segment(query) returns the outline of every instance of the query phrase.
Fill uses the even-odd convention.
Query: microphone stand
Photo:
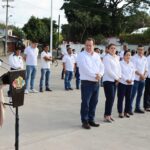
[[[14,108],[16,109],[15,116],[15,150],[19,150],[19,113],[18,106]],[[4,103],[4,105],[8,106],[12,106],[13,108],[13,104],[10,102],[8,103]],[[9,64],[0,59],[0,61],[10,67],[11,67]],[[8,71],[10,70],[5,67],[1,66],[0,67],[2,68]]]

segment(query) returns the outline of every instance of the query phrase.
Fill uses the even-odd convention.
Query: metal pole
[[[6,57],[7,53],[8,47],[7,45],[8,35],[8,8],[9,6],[8,2],[9,4],[8,0],[7,0],[6,9],[6,22],[5,35],[5,48],[4,53]]]
[[[58,21],[58,46],[59,48],[59,44],[60,32],[60,16],[59,14]]]
[[[57,58],[59,54],[58,53],[59,44],[60,32],[60,14],[58,17],[58,36],[57,49]]]
[[[19,150],[19,118],[18,107],[16,107],[16,117],[15,130],[15,150]]]
[[[53,0],[51,0],[51,16],[50,29],[50,51],[52,55],[53,43]]]

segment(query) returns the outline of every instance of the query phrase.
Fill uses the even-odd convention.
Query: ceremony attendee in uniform
[[[94,52],[94,47],[95,43],[94,39],[90,38],[88,38],[85,43],[85,50],[78,55],[77,61],[79,68],[80,77],[81,83],[81,97],[82,101],[81,106],[81,112],[80,110],[81,115],[82,127],[86,129],[90,129],[92,127],[90,126],[97,127],[100,125],[97,123],[95,123],[95,115],[96,107],[98,102],[99,90],[99,81],[100,81],[102,76],[103,76],[104,71],[104,67],[98,54]]]
[[[118,85],[118,94],[117,92],[118,97],[118,101],[117,106],[120,119],[121,118],[125,117],[124,116],[129,118],[130,117],[129,112],[130,114],[130,108],[131,94],[134,81],[135,77],[135,68],[132,62],[131,61],[131,52],[129,51],[125,51],[124,54],[124,59],[120,62],[121,68],[121,77],[120,81]],[[125,96],[125,102],[124,115],[123,112],[123,102]]]
[[[34,83],[36,75],[37,67],[37,61],[39,50],[37,47],[38,44],[34,41],[32,41],[31,45],[27,47],[24,51],[25,56],[24,58],[26,61],[26,87],[25,94],[28,94],[28,92],[35,93],[39,92],[38,91],[34,89]],[[28,90],[28,84],[30,78],[30,90]]]
[[[40,92],[43,92],[43,87],[44,81],[45,79],[45,90],[48,91],[52,91],[50,88],[49,82],[50,76],[50,64],[52,60],[52,56],[50,52],[48,52],[49,50],[49,46],[48,44],[44,44],[43,49],[44,47],[44,49],[41,54],[41,74],[40,83],[39,88],[40,86]]]
[[[149,111],[150,113],[150,46],[148,49],[147,61],[148,63],[148,75],[146,79],[145,84],[144,99],[144,107],[145,111]]]
[[[66,91],[70,90],[74,90],[73,89],[71,85],[71,81],[73,77],[73,73],[75,68],[75,59],[73,55],[72,50],[71,48],[68,48],[67,51],[68,54],[64,56],[62,61],[63,63],[63,67],[65,75],[64,86]]]
[[[114,121],[114,120],[111,115],[112,113],[112,109],[115,97],[116,89],[117,86],[120,80],[121,76],[121,69],[119,60],[117,55],[116,54],[116,48],[115,44],[110,44],[109,43],[108,48],[109,53],[104,57],[103,61],[105,69],[104,73],[103,80],[104,91],[106,99],[105,106],[104,121],[107,122],[112,123],[110,122]]]
[[[146,57],[144,55],[144,47],[141,45],[139,45],[137,49],[137,53],[136,55],[132,57],[132,61],[135,67],[135,79],[132,92],[131,99],[130,110],[130,114],[133,115],[133,103],[135,96],[136,96],[136,101],[135,112],[138,113],[144,113],[144,112],[140,107],[141,98],[142,96],[145,83],[145,80],[147,76],[148,67],[148,63]],[[137,94],[137,97],[136,95]]]

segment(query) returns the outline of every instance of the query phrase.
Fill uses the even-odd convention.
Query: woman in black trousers
[[[117,84],[118,84],[121,77],[121,69],[120,65],[119,58],[116,54],[116,48],[115,44],[110,44],[108,47],[108,49],[109,53],[103,58],[104,68],[105,66],[103,80],[104,91],[106,99],[105,106],[104,121],[110,123],[115,120],[111,117],[112,112],[112,109],[115,97],[116,90]]]
[[[148,54],[147,58],[148,64],[148,75],[146,79],[145,84],[144,99],[144,107],[145,111],[146,111],[150,112],[150,46],[148,49]]]
[[[135,74],[135,68],[132,62],[130,61],[131,57],[131,53],[130,51],[126,51],[125,50],[123,59],[120,63],[121,67],[121,77],[120,81],[118,85],[118,91],[117,95],[118,97],[118,101],[117,106],[120,119],[121,118],[125,117],[124,116],[128,118],[130,117],[129,112],[130,114],[130,105],[131,97],[132,87],[134,82]],[[125,96],[125,102],[124,115],[123,112],[123,102]]]

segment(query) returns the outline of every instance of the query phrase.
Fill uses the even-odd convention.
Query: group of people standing
[[[131,53],[128,49],[124,50],[123,54],[122,59],[116,55],[116,44],[109,44],[106,51],[107,52],[103,58],[103,60],[101,60],[99,55],[94,50],[95,41],[91,38],[88,38],[85,43],[85,50],[79,53],[76,59],[76,63],[79,69],[80,78],[81,82],[81,100],[82,98],[81,107],[81,117],[82,127],[86,129],[90,129],[92,125],[94,127],[99,127],[99,124],[95,122],[95,115],[96,107],[98,102],[99,90],[101,79],[103,82],[103,84],[106,101],[105,102],[104,121],[108,123],[113,123],[114,119],[112,115],[113,106],[116,94],[117,92],[117,106],[119,118],[129,117],[134,114],[133,111],[136,113],[143,113],[146,111],[150,112],[150,55],[146,58],[144,55],[144,47],[140,44],[137,49],[137,54],[131,58]],[[143,92],[145,86],[144,99],[144,110],[142,110],[140,106],[141,102],[141,99]],[[133,106],[135,95],[136,99],[135,108]],[[124,98],[125,100],[125,106],[123,106]],[[147,52],[150,54],[150,47]]]
[[[32,93],[37,93],[38,91],[34,88],[36,75],[37,70],[37,66],[39,51],[38,47],[37,49],[38,44],[36,41],[32,41],[31,45],[25,48],[23,58],[21,55],[20,47],[16,45],[16,47],[14,51],[9,57],[9,65],[11,66],[11,70],[16,70],[23,69],[24,67],[24,60],[26,64],[26,85],[25,94]],[[50,81],[50,64],[52,60],[52,56],[50,52],[49,51],[49,45],[45,44],[43,46],[43,50],[41,53],[41,74],[39,87],[39,92],[43,92],[44,90],[44,81],[45,83],[45,90],[48,91],[52,91],[50,88],[49,79]],[[8,93],[8,96],[11,96],[11,91],[9,89]],[[29,81],[30,83],[30,88],[29,85]]]
[[[113,106],[116,94],[117,92],[117,106],[119,117],[122,118],[126,117],[128,118],[134,113],[143,113],[146,111],[150,111],[150,47],[148,50],[148,54],[147,59],[144,55],[144,47],[140,44],[137,49],[137,54],[132,57],[130,52],[127,47],[121,52],[120,57],[116,54],[116,44],[109,44],[106,49],[106,52],[102,59],[95,48],[94,52],[95,40],[89,37],[85,42],[85,48],[77,55],[68,44],[67,47],[67,53],[63,56],[62,60],[63,66],[63,72],[65,73],[64,84],[64,88],[66,91],[73,90],[71,83],[73,76],[75,70],[76,82],[76,89],[79,89],[79,85],[81,81],[81,100],[82,98],[81,107],[81,117],[82,127],[86,129],[90,129],[92,125],[94,127],[99,127],[99,124],[95,122],[95,115],[96,107],[98,102],[100,83],[103,82],[103,86],[106,100],[105,102],[104,121],[108,123],[113,123],[114,119],[112,115]],[[26,63],[26,87],[25,94],[28,94],[30,92],[34,93],[38,92],[34,87],[34,83],[36,75],[38,55],[39,51],[37,47],[37,44],[34,40],[24,51],[24,57],[21,56],[19,47],[16,47],[15,52],[9,56],[9,63],[11,67],[11,70],[23,69],[23,58]],[[45,81],[45,91],[52,91],[49,84],[50,72],[50,65],[52,60],[52,56],[49,51],[49,47],[46,43],[43,47],[43,50],[41,54],[41,74],[39,87],[39,91],[43,92]],[[143,111],[140,106],[144,88],[145,86]],[[135,96],[136,98],[135,108],[133,108]],[[11,91],[9,91],[7,95],[11,95]],[[123,106],[124,100],[125,98],[125,106]],[[30,89],[29,86],[29,79],[30,81]]]

